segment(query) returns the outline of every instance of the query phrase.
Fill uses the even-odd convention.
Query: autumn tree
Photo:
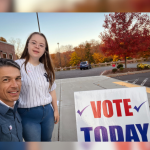
[[[60,67],[61,63],[61,59],[60,54],[59,52],[56,52],[55,57],[55,65],[56,67]]]
[[[50,57],[52,61],[54,68],[57,67],[56,63],[56,59],[55,58],[56,54],[50,54]]]
[[[92,55],[94,59],[95,64],[96,63],[102,63],[104,60],[105,56],[101,53],[95,53]]]
[[[73,51],[67,51],[63,53],[64,66],[69,67],[70,65],[70,60],[72,52]]]
[[[91,52],[92,54],[97,53],[101,53],[99,48],[100,44],[100,42],[95,40],[96,39],[91,39],[88,43],[92,44],[91,45]]]
[[[71,55],[70,64],[73,66],[77,65],[80,61],[82,59],[78,56],[77,56],[76,52],[73,52]]]
[[[76,48],[75,46],[74,49],[77,55],[80,57],[81,61],[84,61],[86,59],[85,56],[85,46],[83,44],[79,44]]]
[[[85,56],[86,60],[90,63],[93,62],[93,57],[91,51],[91,47],[90,43],[86,43],[85,50]]]
[[[125,68],[127,67],[126,62],[126,57],[134,57],[138,52],[143,51],[147,51],[148,49],[150,36],[150,20],[148,15],[139,13],[112,13],[110,14],[105,16],[105,18],[103,26],[105,30],[103,31],[105,32],[101,32],[99,36],[102,41],[102,43],[105,45],[102,47],[102,51],[109,56],[112,55],[116,55],[125,59]]]
[[[119,56],[115,55],[113,55],[113,62],[115,62],[119,60]]]
[[[5,38],[1,37],[0,36],[0,41],[7,42]]]
[[[73,51],[74,50],[72,45],[64,45],[66,46],[61,46],[60,50],[61,52],[60,56],[61,54],[61,66],[63,67],[68,66],[66,67],[70,66],[70,62],[69,64],[70,60],[71,56],[70,56]]]
[[[16,39],[12,38],[11,39],[10,37],[9,42],[14,45],[15,49],[15,53],[17,58],[19,59],[20,58],[24,48],[24,46],[21,41],[21,39],[17,38]]]

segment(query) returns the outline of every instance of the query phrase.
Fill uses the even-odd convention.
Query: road
[[[56,74],[56,79],[60,79],[73,78],[82,77],[95,76],[99,76],[102,72],[106,70],[110,70],[114,68],[115,67],[109,66],[105,67],[100,67],[94,68],[87,70],[72,70],[62,71],[58,71],[54,74]],[[138,63],[134,63],[130,64],[127,64],[127,67],[130,68],[136,68]],[[150,62],[143,62],[146,64],[150,64]]]

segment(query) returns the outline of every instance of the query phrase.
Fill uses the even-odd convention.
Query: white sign
[[[78,141],[81,142],[109,142],[132,142],[130,141],[141,142],[150,141],[150,124],[149,107],[147,95],[145,87],[138,87],[134,88],[129,88],[111,89],[101,90],[74,92],[75,101],[75,105]]]

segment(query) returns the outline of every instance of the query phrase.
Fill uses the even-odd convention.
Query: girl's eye
[[[39,46],[43,48],[45,46],[41,45]]]
[[[33,42],[31,43],[35,45],[37,43]]]

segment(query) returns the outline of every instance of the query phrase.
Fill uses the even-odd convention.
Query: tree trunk
[[[125,68],[127,68],[127,64],[126,57],[125,55]]]

